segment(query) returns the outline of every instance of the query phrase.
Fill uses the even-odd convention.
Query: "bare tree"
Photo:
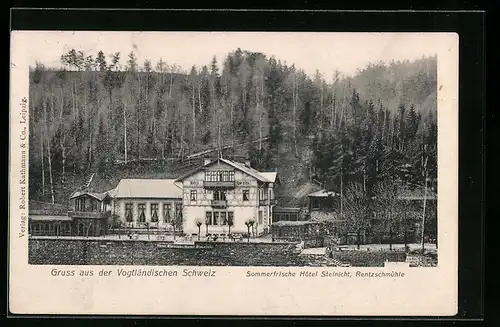
[[[394,242],[394,237],[397,232],[397,228],[400,219],[399,204],[400,189],[399,182],[393,179],[387,179],[377,184],[375,188],[375,200],[376,204],[375,208],[377,212],[382,218],[385,229],[387,231],[389,238],[389,248],[392,252],[392,246]]]
[[[345,219],[344,233],[348,234],[352,232],[356,233],[357,239],[357,247],[359,250],[360,245],[363,241],[368,226],[370,211],[370,200],[367,196],[366,192],[364,192],[363,187],[360,183],[352,183],[346,190],[344,197],[343,212]]]

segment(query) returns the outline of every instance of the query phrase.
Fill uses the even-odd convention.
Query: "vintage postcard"
[[[177,32],[12,31],[11,40],[9,291],[10,312],[20,314],[239,315],[326,316],[347,315],[448,316],[458,313],[458,34],[448,33]]]

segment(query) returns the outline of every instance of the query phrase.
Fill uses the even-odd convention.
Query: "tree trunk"
[[[332,129],[335,125],[336,127],[336,96],[334,92],[332,99],[332,110],[331,125]]]
[[[198,95],[199,111],[201,115],[203,113],[201,97],[201,81],[198,85]]]
[[[297,136],[296,114],[297,108],[297,92],[296,73],[294,70],[293,89],[293,133],[294,140],[295,154],[298,158]]]
[[[136,156],[137,160],[140,160],[140,130],[139,113],[138,111],[136,115],[136,119],[137,127],[136,125],[137,139],[137,152]],[[140,110],[139,108],[138,110]]]
[[[341,183],[340,190],[340,213],[342,216],[343,210],[343,170],[341,167],[341,172],[340,179]]]
[[[112,90],[109,90],[108,94],[109,98],[108,110],[106,114],[106,143],[105,148],[106,146],[106,151],[108,151],[112,142],[110,142],[110,124],[111,120],[112,104]],[[99,105],[98,103],[98,107],[99,109]]]
[[[422,231],[421,240],[422,252],[424,252],[425,248],[425,240],[424,236],[425,228],[425,218],[426,210],[427,190],[427,179],[428,175],[427,168],[428,156],[427,158],[426,156],[424,170],[425,168],[425,180],[423,205],[422,222]]]
[[[230,114],[231,122],[231,130],[232,146],[234,152],[235,141],[234,128],[234,104],[232,98],[231,100],[231,110]]]
[[[358,251],[360,249],[361,241],[361,232],[359,227],[357,230],[357,247]]]
[[[45,178],[44,159],[44,137],[43,128],[41,125],[40,129],[40,133],[41,159],[42,180],[42,195],[45,195]]]
[[[124,103],[123,107],[123,111],[124,127],[124,159],[126,165],[128,160],[127,141],[127,128],[126,107]]]
[[[407,210],[408,204],[404,206],[403,211],[403,221],[404,227],[403,225],[404,231],[404,241],[405,253],[407,248],[408,243],[407,236]]]
[[[46,99],[44,99],[43,104],[45,119],[45,128],[47,129],[46,138],[45,137],[48,156],[49,170],[50,188],[51,200],[53,204],[55,203],[54,192],[53,178],[52,171],[52,164],[50,147],[49,136],[49,129],[47,116],[47,112]]]
[[[193,133],[193,138],[192,140],[193,148],[196,144],[196,122],[195,103],[195,90],[194,85],[193,83],[192,90],[192,115]]]
[[[390,224],[389,229],[389,250],[392,251],[393,234],[392,223],[392,218],[390,218],[389,221]]]
[[[339,127],[343,126],[342,125],[343,119],[344,110],[344,106],[342,106],[341,111],[339,123]]]
[[[321,83],[320,103],[320,116],[321,114],[320,121],[320,129],[324,128],[323,127],[324,112],[323,111],[323,102],[324,86],[323,81],[321,81],[322,85]]]
[[[62,88],[60,89],[61,93],[61,108],[59,120],[60,120],[60,126],[61,130],[60,141],[61,156],[62,166],[62,174],[61,179],[62,189],[65,190],[65,163],[66,159],[65,142],[65,137],[63,116],[64,106],[64,99],[63,92]]]
[[[89,130],[89,149],[88,154],[89,152],[88,163],[88,171],[90,172],[92,168],[92,144],[93,140],[92,129],[92,120],[89,116],[89,124],[88,122]]]

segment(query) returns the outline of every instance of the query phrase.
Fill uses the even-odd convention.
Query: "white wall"
[[[258,234],[262,233],[264,229],[268,227],[270,222],[269,215],[269,206],[263,206],[259,207],[259,202],[258,181],[253,177],[234,168],[224,163],[217,163],[210,167],[211,170],[235,170],[235,188],[226,190],[227,208],[212,208],[211,201],[213,198],[213,190],[203,188],[205,176],[205,172],[202,170],[186,178],[183,182],[183,187],[184,233],[189,235],[198,233],[197,220],[201,220],[203,224],[200,229],[201,236],[205,236],[206,232],[205,217],[205,212],[214,210],[231,211],[234,213],[234,224],[231,228],[231,233],[246,233],[248,230],[244,222],[252,218],[256,223],[255,227]],[[222,233],[227,234],[229,230],[229,226],[212,225],[208,225],[208,233]],[[258,212],[259,208],[263,211],[263,223],[258,225]],[[196,190],[197,194],[197,201],[191,201],[190,196],[191,190]],[[249,190],[249,197],[248,201],[243,201],[243,190]],[[271,190],[268,195],[272,195]]]
[[[123,222],[126,226],[137,227],[142,227],[143,223],[138,222],[139,214],[138,208],[140,203],[146,204],[145,213],[146,222],[151,222],[151,204],[158,203],[158,218],[159,224],[157,225],[161,228],[165,228],[170,229],[171,225],[164,222],[164,216],[163,205],[167,203],[171,204],[171,217],[174,217],[176,203],[182,203],[180,199],[115,199],[115,210],[114,214],[118,215],[120,221]],[[133,203],[133,223],[131,224],[127,222],[125,215],[125,203]],[[151,223],[155,226],[156,226],[156,223]]]

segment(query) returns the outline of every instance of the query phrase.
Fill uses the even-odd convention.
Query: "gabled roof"
[[[310,197],[320,197],[325,198],[331,196],[338,196],[341,194],[331,191],[327,191],[324,189],[317,191],[308,195]]]
[[[243,163],[236,162],[221,158],[220,160],[250,175],[258,180],[262,182],[272,182],[262,175],[262,173],[248,166],[247,166]]]
[[[113,198],[167,198],[182,199],[182,190],[174,184],[175,180],[171,179],[122,179],[114,190],[111,190]]]
[[[73,194],[70,198],[70,200],[78,197],[86,195],[96,199],[99,201],[103,201],[108,195],[108,192],[99,193],[82,191],[77,191],[73,193]]]
[[[214,160],[209,163],[205,164],[200,167],[198,167],[176,179],[175,181],[179,182],[190,176],[195,173],[220,161],[253,177],[261,182],[267,183],[274,182],[278,176],[276,172],[263,173],[256,170],[242,163],[237,162],[222,158],[218,158],[217,160]]]
[[[279,179],[277,175],[277,172],[260,172],[260,174],[271,182],[275,183],[275,182],[279,181]]]

